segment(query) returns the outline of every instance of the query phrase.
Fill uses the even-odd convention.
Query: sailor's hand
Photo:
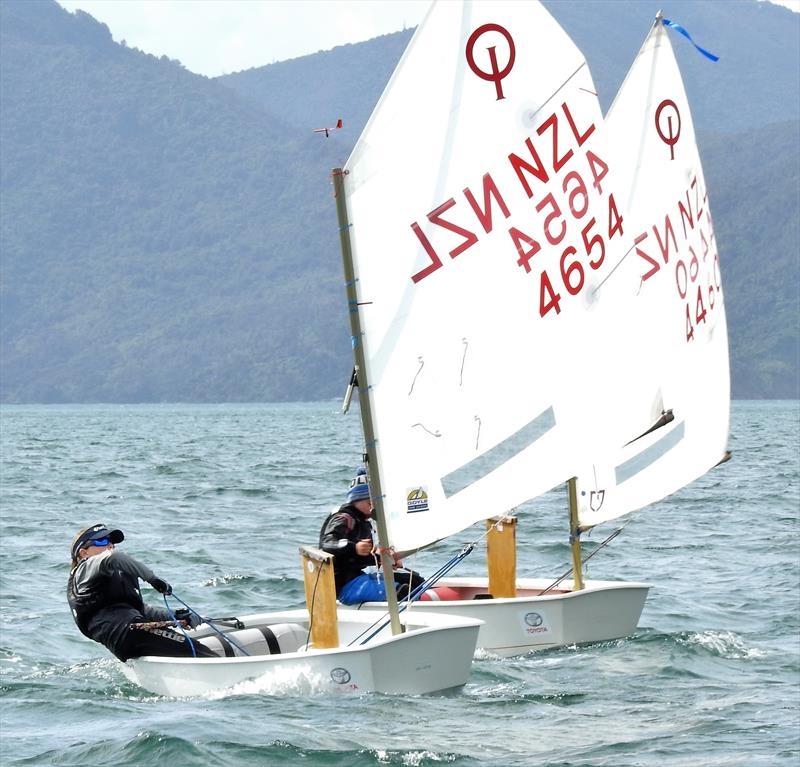
[[[183,625],[193,629],[197,627],[202,622],[202,618],[192,611],[186,608],[178,608],[174,613],[177,620],[181,622]]]
[[[156,577],[151,580],[150,584],[155,590],[164,595],[168,596],[172,594],[172,588],[170,584],[164,580]]]
[[[363,539],[358,541],[355,545],[355,549],[356,553],[360,556],[367,556],[371,554],[373,550],[373,543],[371,539]]]

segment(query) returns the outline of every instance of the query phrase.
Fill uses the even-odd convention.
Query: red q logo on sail
[[[679,140],[681,129],[681,119],[679,110],[675,102],[669,98],[661,102],[658,107],[655,114],[655,124],[657,132],[662,141],[670,147],[671,160],[675,160],[674,146]],[[662,119],[663,112],[665,119]]]
[[[505,28],[497,24],[490,23],[478,27],[471,35],[466,45],[466,57],[468,65],[475,75],[484,80],[495,83],[497,100],[505,99],[502,88],[502,81],[511,71],[514,65],[516,52],[512,36]],[[486,47],[489,55],[490,70],[486,71],[480,68],[475,60],[475,48],[482,36],[492,32],[497,32],[505,39],[508,45],[508,60],[503,69],[499,69],[497,57],[496,46],[490,45]]]

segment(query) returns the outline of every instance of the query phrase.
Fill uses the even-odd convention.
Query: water
[[[467,686],[456,694],[410,697],[371,695],[333,698],[315,690],[298,691],[291,680],[193,700],[152,696],[126,681],[105,649],[79,635],[64,598],[70,538],[78,528],[99,520],[125,529],[124,548],[171,582],[181,597],[206,615],[298,606],[304,598],[297,546],[316,540],[323,515],[341,499],[360,455],[359,418],[340,416],[337,404],[178,406],[18,406],[2,408],[2,538],[0,664],[0,764],[5,765],[231,765],[343,765],[542,765],[570,767],[797,766],[800,749],[800,555],[798,548],[800,412],[797,402],[736,402],[733,409],[730,445],[735,459],[669,499],[632,518],[623,534],[589,564],[591,577],[646,580],[654,584],[635,637],[508,660],[479,656]],[[542,498],[520,513],[520,575],[561,574],[570,562],[562,492]],[[414,568],[429,573],[459,548],[456,540],[416,556]],[[483,574],[482,552],[466,560],[459,574]],[[594,532],[597,542],[613,527]]]

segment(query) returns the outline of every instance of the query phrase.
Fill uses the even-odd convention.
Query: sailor
[[[216,657],[213,652],[198,642],[194,642],[194,651],[184,635],[168,626],[161,627],[137,628],[135,624],[153,622],[169,622],[172,618],[166,609],[153,608],[143,602],[138,581],[143,579],[158,592],[167,595],[173,593],[170,584],[155,575],[148,567],[121,551],[115,550],[115,545],[125,540],[122,531],[99,523],[78,531],[73,540],[71,548],[71,570],[68,582],[67,597],[75,623],[84,635],[104,645],[121,661],[145,655]],[[186,618],[191,626],[197,621],[196,615]]]
[[[386,592],[382,575],[364,572],[364,568],[381,563],[373,542],[373,528],[371,522],[373,511],[366,470],[361,468],[351,483],[343,505],[327,517],[320,532],[319,548],[334,556],[334,573],[337,595],[340,602],[349,605],[370,601],[386,601]],[[394,562],[394,578],[398,598],[404,598],[424,582],[424,578],[414,571],[403,568],[401,559],[395,555]]]

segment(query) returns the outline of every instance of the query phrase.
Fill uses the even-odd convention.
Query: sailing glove
[[[164,580],[156,577],[151,580],[150,584],[155,590],[164,595],[168,596],[172,594],[172,588],[170,584]]]
[[[194,629],[203,622],[203,619],[196,613],[186,608],[181,608],[175,611],[175,615],[176,619],[187,622],[189,628]]]

